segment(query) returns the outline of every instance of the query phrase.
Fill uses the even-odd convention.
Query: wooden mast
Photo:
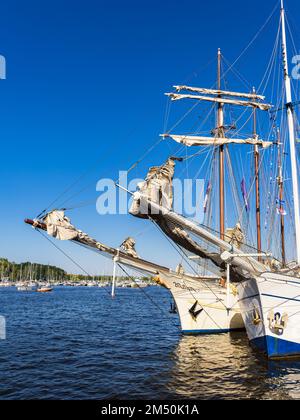
[[[256,217],[257,239],[257,250],[259,254],[262,252],[261,226],[261,217],[260,194],[260,157],[259,146],[255,144],[254,149],[255,172],[255,178],[256,200]],[[255,138],[257,135],[257,119],[256,108],[254,108],[253,115],[253,137]],[[261,257],[258,257],[258,260],[261,261]],[[256,89],[253,89],[254,94]]]
[[[220,212],[220,237],[223,241],[225,237],[225,199],[224,176],[224,145],[221,145],[219,151],[219,180]],[[222,138],[226,137],[225,136],[224,129],[224,104],[219,102],[218,106],[217,121],[217,126],[218,136]],[[221,51],[219,48],[218,53],[218,90],[221,91]],[[223,96],[219,95],[220,99]]]
[[[278,128],[277,138],[278,158],[278,176],[279,196],[280,203],[279,204],[281,220],[281,246],[282,260],[283,266],[286,266],[286,259],[285,238],[285,230],[284,209],[283,205],[284,193],[284,183],[283,179],[282,160],[282,151],[280,135],[280,131]]]

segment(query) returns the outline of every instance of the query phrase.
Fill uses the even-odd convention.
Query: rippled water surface
[[[0,289],[0,314],[6,316],[7,328],[7,341],[0,340],[0,399],[96,399],[111,398],[132,399],[195,398],[199,399],[250,398],[279,399],[300,398],[300,362],[268,362],[250,349],[244,332],[230,335],[186,337],[180,335],[177,316],[169,314],[170,297],[167,291],[156,287],[150,287],[143,292],[135,289],[119,289],[115,300],[110,299],[105,290],[96,288],[58,288],[51,294],[18,292],[14,289]]]

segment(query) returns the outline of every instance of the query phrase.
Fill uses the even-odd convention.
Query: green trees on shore
[[[52,279],[59,280],[63,280],[67,279],[67,273],[63,270],[57,267],[53,266],[44,265],[35,263],[26,262],[19,264],[11,262],[4,258],[0,258],[0,279],[7,279],[11,281],[28,280],[39,280],[44,281]]]
[[[61,268],[54,266],[35,263],[26,262],[18,264],[13,262],[11,262],[4,258],[0,258],[0,280],[19,281],[60,281],[58,282],[67,281],[88,281],[92,280],[103,281],[107,281],[111,280],[111,276],[95,276],[95,277],[76,274],[69,274]]]
[[[10,262],[8,259],[0,258],[0,282],[3,281],[17,282],[21,281],[46,282],[87,282],[95,280],[95,281],[107,283],[112,281],[112,275],[90,276],[79,274],[70,274],[58,267],[54,266],[28,262],[18,264],[14,262]],[[131,281],[134,279],[124,276],[118,276],[118,281]],[[145,282],[149,282],[149,278],[145,277],[139,279]]]

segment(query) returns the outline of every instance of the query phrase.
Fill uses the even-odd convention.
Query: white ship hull
[[[296,357],[300,356],[300,279],[273,273],[266,273],[255,279],[243,282],[238,285],[239,299],[240,306],[247,332],[250,343],[254,348],[263,352],[271,359],[282,358]]]
[[[237,292],[234,286],[232,286],[228,295],[226,288],[219,285],[217,280],[210,279],[202,280],[172,274],[160,273],[159,277],[160,283],[166,287],[171,293],[174,299],[180,319],[183,334],[215,334],[244,329],[244,323],[239,309]]]

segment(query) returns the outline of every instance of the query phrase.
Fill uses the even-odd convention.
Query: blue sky
[[[30,260],[58,265],[76,273],[77,268],[39,235],[23,224],[24,217],[34,217],[84,172],[94,167],[69,195],[89,185],[83,193],[73,198],[68,204],[97,199],[96,182],[101,177],[116,178],[120,169],[125,170],[154,143],[163,129],[166,100],[163,93],[169,91],[174,83],[193,83],[204,86],[211,86],[215,80],[214,67],[203,68],[214,60],[218,46],[222,48],[225,55],[232,63],[270,14],[276,2],[254,0],[250,2],[188,0],[184,1],[88,0],[17,1],[11,0],[2,3],[0,18],[0,52],[7,59],[7,80],[0,82],[0,108],[1,146],[0,184],[2,200],[0,211],[1,238],[0,255],[16,261]],[[143,244],[139,247],[145,257],[173,265],[177,263],[174,253],[154,230],[149,229],[147,223],[125,216],[99,217],[93,205],[70,213],[76,224],[99,240],[112,245],[119,245],[126,236],[134,234]],[[259,84],[266,62],[266,56],[273,45],[278,21],[277,15],[268,26],[254,48],[250,48],[238,69],[255,84]],[[92,273],[110,270],[110,264],[101,258],[68,244],[63,244],[63,248],[87,270]],[[140,167],[134,176],[143,176],[148,165],[160,163],[167,157],[168,150],[162,147]],[[287,0],[287,9],[294,22],[299,21],[299,1]]]

